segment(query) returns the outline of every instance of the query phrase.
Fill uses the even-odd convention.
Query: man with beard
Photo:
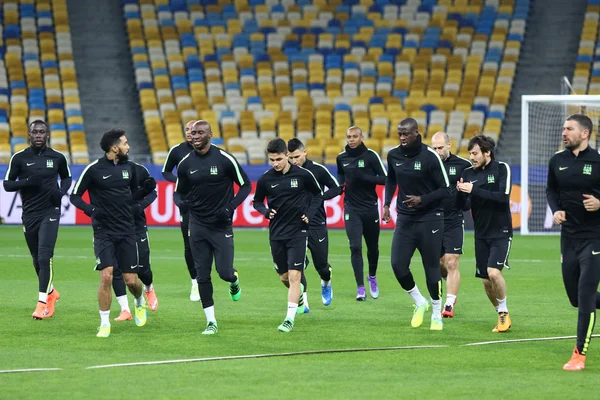
[[[212,335],[219,332],[215,316],[211,270],[214,259],[216,269],[221,279],[229,283],[229,296],[234,301],[238,301],[241,295],[238,274],[234,267],[234,243],[232,227],[232,221],[235,209],[244,201],[251,191],[251,183],[245,172],[234,157],[225,151],[211,144],[212,131],[208,122],[201,120],[194,122],[191,131],[192,144],[195,149],[179,163],[177,173],[178,177],[173,200],[184,213],[189,211],[190,219],[188,235],[197,272],[198,287],[207,322],[206,328],[202,334]],[[239,188],[238,194],[234,195],[234,182]]]
[[[191,120],[185,124],[185,141],[171,148],[168,154],[163,167],[162,174],[165,180],[174,183],[177,181],[177,176],[173,174],[174,168],[178,166],[182,159],[194,150],[192,144],[191,131],[193,124],[197,121]],[[188,238],[189,222],[189,212],[183,212],[180,208],[180,226],[183,238],[184,246],[184,257],[191,280],[192,287],[190,293],[190,301],[200,301],[200,296],[196,276],[196,270]]]
[[[565,121],[562,134],[565,150],[559,152],[550,159],[547,186],[547,201],[553,213],[554,224],[561,225],[561,258],[563,282],[571,305],[578,308],[577,337],[576,346],[568,363],[563,366],[564,370],[584,370],[586,356],[596,319],[596,309],[600,308],[600,295],[598,289],[600,275],[600,153],[589,146],[589,140],[593,130],[593,124],[589,117],[581,114],[574,114]]]
[[[347,145],[344,152],[340,153],[337,158],[338,181],[345,188],[344,207],[344,218],[346,231],[349,241],[351,253],[351,262],[357,286],[356,301],[366,301],[364,281],[362,246],[363,235],[367,248],[367,255],[369,267],[368,280],[370,287],[370,294],[373,299],[379,298],[379,290],[376,278],[379,254],[378,241],[379,243],[380,226],[376,185],[385,185],[386,175],[386,170],[378,154],[365,146],[363,142],[364,138],[362,130],[358,127],[350,127],[346,135]]]
[[[332,271],[328,261],[328,234],[325,208],[323,204],[311,220],[309,232],[308,248],[311,252],[315,268],[321,277],[322,297],[323,304],[327,306],[331,303],[333,295],[331,284],[331,279]],[[341,194],[341,188],[337,181],[325,166],[311,160],[307,159],[307,150],[302,142],[299,139],[295,138],[288,141],[288,146],[289,158],[292,164],[306,169],[312,172],[322,189],[328,187],[327,191],[323,193],[323,199],[328,200]],[[306,292],[306,284],[304,290],[304,305],[308,308]]]
[[[66,157],[61,153],[54,150],[47,145],[50,134],[48,125],[39,119],[29,124],[29,135],[30,147],[16,153],[11,157],[3,185],[7,192],[19,191],[22,199],[22,218],[25,237],[38,278],[39,287],[38,302],[32,317],[37,320],[52,317],[54,313],[54,306],[60,296],[53,286],[53,255],[58,233],[59,224],[61,213],[61,199],[68,191],[72,181],[71,174]],[[57,175],[61,177],[60,188],[57,182]]]
[[[495,141],[487,136],[479,135],[470,139],[468,147],[471,162],[473,166],[465,169],[457,186],[458,193],[457,204],[459,208],[470,198],[475,234],[476,277],[481,278],[487,295],[489,299],[496,309],[498,314],[498,323],[492,332],[507,332],[511,326],[511,321],[507,306],[506,283],[501,270],[508,265],[508,261],[512,240],[512,217],[510,209],[510,192],[512,187],[510,167],[505,163],[496,161],[494,154]]]
[[[299,307],[299,302],[302,298],[302,280],[308,242],[310,222],[322,203],[322,191],[314,175],[308,170],[291,164],[286,143],[283,139],[279,138],[270,141],[267,147],[267,154],[272,167],[262,175],[257,184],[252,206],[269,220],[269,237],[271,253],[274,264],[281,281],[288,289],[288,304],[286,317],[277,330],[288,333],[292,331],[296,313],[302,313],[304,306]],[[268,208],[263,204],[266,197]]]
[[[386,223],[390,221],[390,203],[398,187],[398,194],[396,203],[397,217],[392,243],[391,263],[395,275],[402,288],[413,298],[415,305],[411,326],[415,328],[421,326],[425,311],[429,308],[429,304],[417,287],[410,269],[410,263],[414,252],[418,249],[421,256],[426,277],[426,281],[432,304],[431,330],[443,330],[441,311],[441,275],[439,265],[439,255],[441,251],[444,224],[444,209],[443,202],[449,195],[449,183],[443,163],[435,151],[422,143],[416,120],[408,118],[400,122],[397,129],[400,142],[400,146],[393,148],[388,154],[388,176],[386,187],[383,218]]]
[[[113,129],[103,134],[99,145],[105,153],[105,156],[89,164],[82,173],[71,196],[71,203],[92,218],[92,223],[94,234],[94,249],[96,257],[96,270],[100,271],[100,285],[98,294],[101,322],[97,337],[108,337],[110,333],[110,307],[112,299],[111,288],[113,277],[113,268],[117,265],[123,274],[125,282],[135,301],[135,321],[137,326],[145,326],[147,318],[147,307],[144,300],[142,283],[137,279],[137,269],[139,265],[139,257],[135,239],[135,226],[132,205],[156,188],[156,181],[150,177],[142,182],[142,187],[139,187],[134,164],[128,161],[129,145],[124,130]],[[89,190],[90,203],[86,203],[81,196]]]
[[[432,136],[432,148],[437,152],[444,164],[449,181],[451,194],[444,202],[444,228],[440,261],[440,265],[442,277],[446,280],[447,291],[446,298],[442,313],[442,317],[447,318],[454,318],[454,307],[460,284],[459,257],[463,253],[464,231],[463,209],[456,208],[456,185],[462,174],[465,169],[471,166],[470,161],[456,155],[450,153],[450,147],[451,145],[449,136],[444,132],[438,132]],[[468,209],[468,206],[463,208]]]

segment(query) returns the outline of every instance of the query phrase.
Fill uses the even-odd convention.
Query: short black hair
[[[589,131],[589,135],[591,135],[593,131],[593,124],[590,118],[587,116],[583,114],[573,114],[567,118],[567,121],[575,120],[584,130],[588,130]]]
[[[477,135],[469,140],[468,147],[468,151],[471,151],[475,145],[478,145],[482,153],[486,153],[489,152],[492,160],[494,159],[494,155],[495,141],[491,137],[483,135]]]
[[[270,141],[267,146],[267,153],[276,154],[278,154],[287,153],[288,151],[286,144],[284,140],[280,138],[277,138]]]
[[[120,138],[125,135],[125,131],[121,129],[112,129],[104,133],[100,141],[100,146],[102,150],[107,154],[111,147],[120,143]]]
[[[47,131],[50,131],[49,125],[44,121],[40,119],[35,119],[37,120],[32,121],[29,125],[28,129],[31,130],[31,127],[35,124],[42,124],[46,126]]]
[[[409,129],[412,130],[417,130],[418,132],[418,122],[413,118],[406,118],[402,120],[401,120],[398,125],[401,126],[409,126]]]
[[[289,152],[293,152],[297,150],[301,150],[305,149],[305,147],[301,140],[300,140],[296,138],[293,138],[289,140],[287,144],[287,148]]]

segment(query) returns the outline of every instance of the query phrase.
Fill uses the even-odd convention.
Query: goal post
[[[552,225],[552,215],[546,200],[546,184],[549,159],[558,151],[563,149],[561,134],[563,123],[570,114],[581,113],[587,115],[593,121],[594,129],[590,137],[590,145],[594,148],[598,148],[598,125],[600,118],[600,95],[523,95],[521,113],[521,168],[520,231],[522,235],[539,235],[556,234],[560,233],[560,228]]]

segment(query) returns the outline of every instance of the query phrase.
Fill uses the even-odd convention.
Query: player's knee
[[[350,246],[350,250],[352,254],[353,255],[362,253],[362,245],[361,243],[355,244],[356,243],[351,243]]]
[[[206,284],[211,283],[211,279],[210,275],[204,275],[198,274],[196,279],[199,285],[200,284]]]
[[[489,280],[494,281],[502,278],[502,274],[500,270],[495,268],[488,268],[488,271],[487,269]]]
[[[459,266],[458,258],[456,257],[448,257],[446,260],[445,266],[447,270],[453,272],[453,271],[457,271]]]
[[[102,270],[101,271],[100,275],[101,281],[101,285],[105,287],[109,287],[112,285],[113,277],[113,273],[112,268],[106,268]]]
[[[127,274],[123,274],[123,276],[125,283],[128,287],[135,287],[137,283],[137,274],[129,273],[125,273]]]
[[[286,273],[279,275],[280,281],[284,283],[289,283],[289,277],[287,271]]]

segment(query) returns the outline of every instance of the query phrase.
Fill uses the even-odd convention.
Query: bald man
[[[214,258],[216,271],[221,279],[229,283],[229,296],[234,301],[238,301],[241,295],[238,274],[233,265],[234,257],[234,243],[232,227],[232,221],[235,209],[244,201],[251,191],[251,184],[246,174],[234,156],[211,144],[212,131],[208,122],[200,120],[194,123],[191,130],[192,144],[194,148],[178,165],[176,186],[173,200],[182,211],[189,211],[189,240],[197,273],[198,288],[208,325],[202,334],[211,335],[218,333],[217,322],[215,316],[211,270]],[[240,188],[234,195],[234,184]]]
[[[463,253],[464,227],[463,211],[469,208],[469,204],[459,209],[456,205],[456,185],[465,169],[472,166],[470,161],[450,153],[451,143],[449,136],[444,132],[437,132],[432,138],[432,148],[437,152],[444,164],[450,184],[451,195],[444,203],[444,229],[440,259],[441,276],[446,280],[447,291],[446,298],[442,313],[442,318],[454,318],[454,308],[460,284],[459,257]]]
[[[196,120],[191,120],[185,124],[185,141],[175,146],[170,149],[164,164],[162,172],[164,179],[175,184],[177,178],[173,173],[174,168],[181,162],[184,157],[194,150],[192,144],[191,129]],[[190,301],[200,301],[200,297],[198,289],[196,271],[190,246],[188,242],[189,216],[187,212],[180,211],[180,225],[184,243],[184,257],[191,280],[192,285],[190,293]]]
[[[366,301],[364,281],[362,246],[363,235],[367,246],[367,255],[369,267],[368,281],[370,285],[370,294],[373,299],[379,298],[379,291],[376,276],[379,254],[380,217],[378,207],[378,197],[376,191],[376,185],[385,185],[387,173],[380,156],[374,151],[366,147],[364,143],[364,135],[361,128],[353,126],[348,129],[346,136],[347,144],[344,151],[338,155],[337,160],[338,179],[340,184],[345,187],[344,210],[344,219],[351,252],[351,261],[357,286],[356,301]]]

